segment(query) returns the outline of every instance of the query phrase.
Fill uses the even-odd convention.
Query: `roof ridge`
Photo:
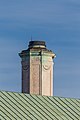
[[[43,95],[31,94],[24,93],[11,91],[7,91],[1,90],[0,92],[13,93],[21,94],[34,96],[38,96],[47,97],[60,98],[65,99],[69,99],[80,100],[80,98],[72,98],[68,97],[56,96],[49,96]]]

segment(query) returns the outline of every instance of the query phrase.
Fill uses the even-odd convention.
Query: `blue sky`
[[[21,92],[21,67],[20,60],[21,60],[18,55],[19,51],[20,53],[22,49],[27,49],[28,43],[30,39],[32,35],[33,40],[45,40],[46,42],[47,48],[52,50],[56,55],[54,68],[54,96],[69,97],[76,98],[80,98],[80,0],[28,0],[3,0],[1,1],[0,2],[0,90],[11,91],[17,92]]]

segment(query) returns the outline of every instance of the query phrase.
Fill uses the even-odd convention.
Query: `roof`
[[[72,99],[68,98],[54,97],[47,96],[33,95],[20,93],[8,92],[0,91],[0,119],[2,120],[6,119],[7,120],[14,120],[18,119],[17,120],[21,119],[24,120],[28,120],[26,119],[31,120],[31,119],[34,120],[80,120],[80,99]]]

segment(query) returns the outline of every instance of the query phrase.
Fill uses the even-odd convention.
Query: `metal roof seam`
[[[80,103],[76,100],[74,102],[73,98],[71,101],[75,103],[74,104],[80,108],[80,104],[79,106]]]
[[[50,111],[49,109],[48,109],[44,106],[43,106],[43,102],[41,101],[40,103],[40,98],[37,97],[39,96],[34,96],[39,99],[39,101],[37,100],[40,105],[44,107],[46,110],[47,112],[48,110],[47,116],[48,114],[51,119],[53,117],[50,117],[53,115],[55,117]],[[51,115],[51,116],[49,115],[50,113]],[[36,100],[35,97],[34,99]],[[58,119],[57,117],[56,119]],[[32,97],[33,97],[33,96],[32,95]],[[46,105],[46,104],[45,103],[45,105]]]
[[[33,94],[32,96],[40,105],[40,106],[44,108],[45,115],[46,114],[48,115],[45,117],[49,116],[50,119],[51,117],[51,119],[53,118],[49,115],[50,113],[49,112],[38,100],[33,97]],[[48,112],[47,113],[46,112],[47,110]],[[36,97],[36,96],[35,95],[35,97]],[[45,110],[46,110],[46,111],[45,111]]]
[[[1,113],[0,118],[2,120],[18,120],[16,119],[24,120],[22,119],[27,120],[27,119],[30,120],[80,120],[80,101],[79,99],[69,98],[56,97],[50,96],[33,95],[23,93],[19,93],[11,92],[0,91],[0,115]]]
[[[26,105],[28,104],[25,104],[19,97],[20,101],[21,101]],[[37,113],[36,114],[41,118]],[[33,112],[35,112],[34,109]],[[16,97],[16,94],[15,95]],[[20,97],[20,94],[19,95]],[[18,97],[18,96],[17,95],[17,97]],[[28,105],[28,107],[29,107],[29,106]],[[31,109],[31,108],[30,107],[30,109]]]
[[[76,113],[77,114],[66,102],[61,99],[62,102],[65,103],[66,106],[72,110],[71,112],[69,109],[69,111],[73,116],[79,120],[76,115],[73,115]],[[72,113],[73,111],[74,113]],[[59,99],[60,99],[60,98],[59,97]]]
[[[11,112],[12,111],[11,115],[16,119],[12,114],[12,113],[16,114],[16,116],[20,117],[11,109],[10,108],[9,108],[7,104],[5,104],[2,102],[8,109],[10,109]],[[4,98],[3,97],[3,99],[4,99]],[[5,99],[5,101],[6,101],[6,100]],[[7,101],[7,103],[8,103],[8,102]]]
[[[75,107],[80,113],[80,108],[74,101],[67,99],[67,101],[71,101],[71,104],[75,104],[73,105],[77,107]]]
[[[19,107],[21,106],[19,106],[14,102],[12,101],[19,109],[21,111],[24,113],[26,112],[24,111]],[[7,94],[12,98],[13,98],[14,101],[15,101],[20,105],[18,102],[18,101],[15,100],[8,92]],[[18,111],[21,115],[22,116],[26,119],[26,117],[20,112]]]
[[[3,117],[0,113],[0,120],[6,120],[4,117],[4,115]]]
[[[26,116],[26,112],[21,109],[23,108],[26,110],[27,110],[21,103],[14,98],[17,103],[22,106],[22,108],[20,106],[20,108],[25,114]],[[34,115],[35,119],[37,118],[35,117]],[[13,94],[14,94],[14,93],[13,92]],[[12,95],[12,97],[13,97],[13,96]],[[26,118],[26,117],[25,116],[25,118]]]
[[[27,99],[23,98],[25,101],[28,102],[28,104],[30,104],[30,106],[32,106],[33,108],[36,108],[32,104],[31,105],[29,101],[31,101],[30,98],[29,101],[27,101]],[[40,113],[40,111],[38,111]],[[35,112],[35,111],[33,110]],[[26,105],[26,104],[25,104]],[[36,110],[37,110],[37,109]],[[44,116],[45,117],[45,116]]]
[[[74,115],[75,112],[66,102],[59,98],[61,100],[58,102],[62,102],[63,105],[64,103],[64,105],[67,110],[68,112],[69,110],[69,112],[73,118],[74,119],[78,118]]]
[[[41,109],[39,105],[39,104],[42,105],[37,101],[38,102],[37,106],[42,110],[40,111],[44,111],[42,112],[45,113],[46,116],[46,112]],[[47,119],[45,115],[44,117]],[[34,99],[32,96],[31,97]],[[43,114],[42,113],[42,115],[43,115]]]
[[[60,111],[54,106],[54,107],[57,111],[57,115],[58,113],[59,112],[68,120],[68,118]],[[49,103],[52,107],[52,103],[51,105],[50,101],[46,100],[44,96],[43,96],[46,101],[49,102]],[[48,97],[47,98],[48,100]],[[59,116],[60,116],[60,115],[59,114]]]
[[[54,110],[50,107],[49,106],[49,105],[44,102],[44,105],[45,103],[47,107],[48,106],[52,111]],[[63,118],[54,111],[60,118],[64,120]],[[42,100],[41,100],[42,102],[44,101]],[[54,115],[53,112],[52,114]],[[42,95],[41,97],[43,97]],[[39,98],[40,100],[40,97]]]
[[[10,119],[11,120],[11,117],[10,116],[11,116],[9,112],[7,109],[5,109],[6,108],[0,105],[3,108],[3,110],[7,111],[8,114],[6,114],[4,111],[2,111],[2,109],[1,109],[2,112],[8,117],[8,119]],[[10,116],[9,116],[10,115]]]
[[[80,105],[80,101],[79,100],[75,100],[79,103]]]
[[[7,99],[8,99],[11,101],[9,104],[15,109],[15,107],[10,104],[13,104],[14,106],[14,102],[10,99],[9,98],[9,97],[6,96],[5,94],[3,95],[7,97]],[[18,114],[21,114],[19,111],[19,110],[16,109],[16,112],[18,112]],[[17,115],[19,117],[20,119],[19,115]]]
[[[73,106],[73,108],[76,108],[74,109],[80,112],[77,108],[73,105],[66,99],[65,99],[69,104]],[[80,114],[78,114],[75,110],[75,112],[79,117],[80,115]]]
[[[70,119],[72,119],[75,120],[65,110],[68,110],[60,103],[56,99],[52,99],[52,102],[53,102],[53,100],[55,100],[54,104],[56,104],[56,106],[58,106],[64,113],[66,113],[66,115],[68,115],[68,117],[70,117]],[[51,99],[50,97],[47,98]],[[64,108],[65,110],[62,109]],[[60,105],[57,105],[60,104]],[[64,107],[62,108],[62,107]],[[57,103],[56,102],[57,102]],[[58,103],[58,104],[57,103]]]

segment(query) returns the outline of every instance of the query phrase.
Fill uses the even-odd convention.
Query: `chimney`
[[[55,55],[52,51],[47,49],[46,46],[45,41],[30,41],[28,47],[28,49],[27,50],[23,50],[19,55],[21,57],[22,61],[21,60],[22,68],[22,91],[23,93],[32,94],[44,95],[49,96],[53,96],[53,59],[55,56]]]

